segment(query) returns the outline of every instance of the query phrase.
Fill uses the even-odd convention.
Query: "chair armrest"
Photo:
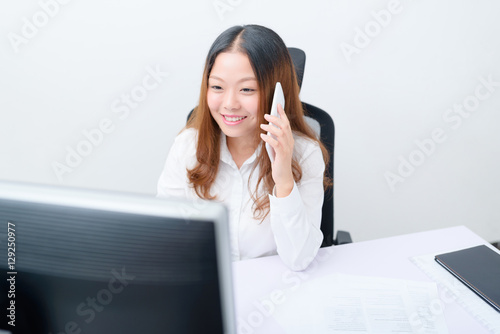
[[[337,237],[335,240],[334,244],[339,245],[350,243],[352,243],[352,239],[350,233],[346,231],[339,231],[341,230],[337,231]]]

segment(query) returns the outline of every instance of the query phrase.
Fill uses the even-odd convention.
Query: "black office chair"
[[[333,120],[329,114],[323,110],[307,103],[303,102],[302,103],[307,122],[316,132],[328,151],[330,156],[329,164],[325,168],[325,172],[333,178],[334,172],[334,148],[335,128]],[[325,191],[322,212],[321,230],[324,237],[321,247],[351,243],[352,241],[349,231],[337,231],[337,237],[334,239],[334,209],[333,186]],[[302,82],[306,59],[305,54],[301,49],[295,48],[288,48],[290,54],[295,68],[298,82],[300,89]],[[189,119],[194,109],[188,115],[187,119]]]

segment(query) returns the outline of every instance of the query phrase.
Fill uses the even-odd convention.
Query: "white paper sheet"
[[[355,276],[336,274],[308,281],[303,284],[296,290],[287,292],[286,301],[277,307],[274,314],[276,321],[289,333],[321,333],[342,334],[365,333],[407,333],[444,334],[448,333],[447,327],[443,314],[436,314],[432,310],[433,302],[438,301],[438,291],[435,283],[361,276]]]

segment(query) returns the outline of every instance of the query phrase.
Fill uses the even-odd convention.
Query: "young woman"
[[[273,30],[256,25],[230,27],[216,39],[208,53],[202,80],[199,104],[191,116],[185,129],[177,136],[168,156],[165,166],[158,183],[158,196],[176,196],[193,199],[198,198],[221,201],[228,207],[230,224],[230,240],[233,260],[238,260],[278,254],[286,265],[295,270],[304,270],[315,257],[323,238],[320,226],[325,181],[324,170],[328,154],[304,120],[302,106],[298,96],[299,89],[292,61],[284,42]],[[278,110],[280,118],[269,115],[276,81],[281,83],[285,97],[286,113],[280,104]],[[265,148],[265,143],[269,143],[275,149],[275,158],[272,165]],[[269,130],[277,139],[266,134]]]

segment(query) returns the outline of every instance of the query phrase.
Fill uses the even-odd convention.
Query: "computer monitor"
[[[6,330],[12,333],[42,333],[46,334],[77,333],[234,333],[236,328],[234,315],[227,211],[220,203],[163,199],[147,196],[0,181],[0,251],[2,278],[0,284],[2,317],[0,333]]]

